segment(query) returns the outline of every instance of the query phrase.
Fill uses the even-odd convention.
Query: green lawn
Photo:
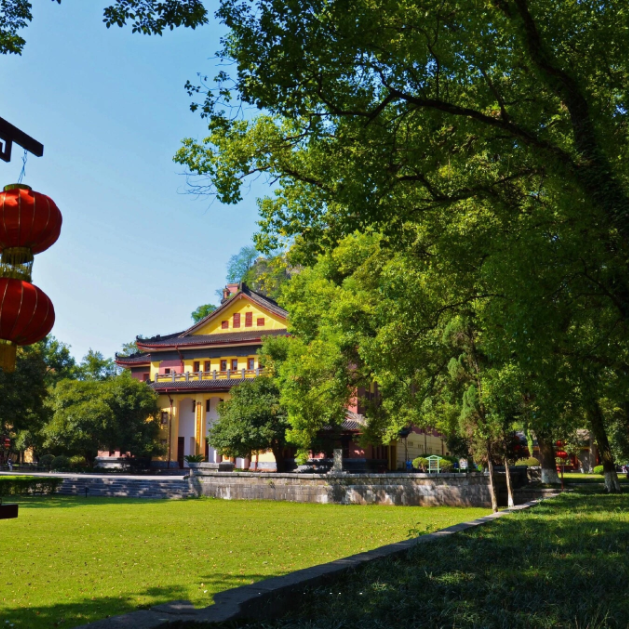
[[[332,584],[304,593],[300,608],[284,619],[266,623],[239,622],[238,627],[276,629],[459,629],[625,629],[629,626],[629,494],[607,496],[595,486],[583,486],[575,492],[566,493],[531,509],[509,515],[489,524],[415,549],[400,559],[376,562]],[[192,625],[181,623],[178,628],[192,629]]]
[[[571,483],[604,483],[604,478],[602,475],[594,474],[584,474],[577,472],[565,472],[564,477],[565,481]],[[618,478],[620,483],[629,483],[629,479],[627,479],[626,474],[618,473]]]
[[[20,629],[69,628],[100,618],[175,599],[187,599],[199,606],[211,604],[214,592],[321,563],[407,538],[410,531],[425,532],[489,514],[486,509],[319,505],[276,502],[228,501],[206,499],[178,501],[64,497],[19,498],[20,518],[0,521],[0,623],[10,622]]]

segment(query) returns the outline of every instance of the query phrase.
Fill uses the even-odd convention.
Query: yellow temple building
[[[139,353],[128,357],[116,356],[116,362],[119,366],[129,369],[134,377],[147,382],[159,395],[161,439],[168,452],[153,462],[156,467],[186,467],[184,457],[188,455],[203,454],[208,462],[219,462],[222,458],[207,443],[206,437],[209,429],[218,416],[217,405],[226,398],[231,388],[246,379],[258,377],[262,371],[259,365],[257,351],[268,335],[287,335],[287,313],[273,300],[250,289],[244,284],[228,284],[224,291],[222,303],[216,310],[186,330],[173,334],[137,339]],[[263,466],[274,459],[270,453],[261,455],[259,464]],[[236,467],[249,467],[249,461],[237,459]]]
[[[166,454],[152,461],[152,467],[186,468],[186,455],[204,455],[206,462],[219,463],[223,457],[207,444],[208,431],[218,416],[217,408],[220,402],[228,398],[230,389],[247,379],[254,378],[262,374],[257,353],[265,338],[271,335],[287,335],[287,312],[273,300],[252,290],[243,283],[226,285],[220,307],[186,330],[173,334],[137,339],[139,352],[131,356],[116,356],[116,364],[130,370],[133,377],[144,381],[156,391],[159,397],[161,438]],[[356,438],[364,429],[364,400],[378,394],[376,385],[373,392],[359,390],[349,407],[346,420],[341,427],[334,447],[342,449],[344,463],[349,469],[379,471],[395,470],[406,466],[406,461],[420,454],[447,454],[445,443],[441,435],[433,431],[410,427],[402,439],[388,445],[360,446]],[[254,461],[238,458],[234,462],[236,468],[274,471],[277,466],[271,451],[256,454]],[[105,468],[119,461],[120,452],[102,452],[98,463]],[[314,460],[323,458],[330,453],[311,453]],[[294,467],[291,451],[286,451],[287,462]]]

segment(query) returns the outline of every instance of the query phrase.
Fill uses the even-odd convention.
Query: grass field
[[[266,623],[238,623],[239,627],[252,629],[440,629],[626,629],[629,625],[629,494],[606,495],[595,486],[582,485],[580,489],[547,501],[531,509],[515,513],[483,526],[415,549],[402,558],[374,563],[335,583],[304,593],[302,606],[285,619]],[[192,625],[181,623],[176,629],[192,629]]]
[[[584,474],[577,472],[566,472],[564,475],[565,482],[574,483],[604,483],[604,478],[602,475],[594,474]],[[629,480],[624,473],[618,473],[618,478],[620,483],[629,483]]]
[[[321,505],[278,502],[226,501],[207,499],[178,501],[64,497],[21,498],[19,519],[0,521],[0,626],[27,629],[69,628],[86,622],[175,599],[187,599],[199,606],[211,604],[214,592],[322,563],[407,538],[410,532],[431,531],[490,513],[485,509]]]

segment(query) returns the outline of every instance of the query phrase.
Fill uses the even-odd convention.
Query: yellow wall
[[[204,325],[194,330],[193,335],[201,335],[263,330],[273,330],[286,329],[287,325],[286,320],[263,309],[252,303],[244,296],[238,295],[232,298],[233,303],[220,313],[216,315],[216,318],[212,318]],[[249,327],[245,327],[245,313],[253,312],[253,326]],[[233,316],[236,312],[241,314],[241,322],[239,328],[233,328]],[[260,316],[265,319],[265,326],[257,326],[257,320]],[[228,328],[222,329],[222,321],[228,321]]]
[[[419,456],[435,454],[440,456],[449,454],[444,441],[442,438],[433,436],[429,434],[423,434],[411,433],[406,440],[408,460],[411,461]],[[405,449],[405,444],[402,438],[397,441],[397,467],[404,467]]]
[[[216,398],[225,400],[230,398],[229,393],[190,393],[183,393],[167,395],[159,395],[158,400],[160,411],[160,440],[164,441],[167,448],[170,432],[170,460],[174,462],[177,458],[177,450],[179,431],[179,409],[182,402],[186,404],[194,400],[196,404],[195,423],[195,435],[196,449],[195,454],[205,454],[205,438],[207,433],[206,400]],[[170,421],[170,429],[168,423],[161,424],[161,412],[168,413]],[[166,454],[155,459],[162,461],[168,460],[168,451]],[[170,399],[172,397],[172,410]]]

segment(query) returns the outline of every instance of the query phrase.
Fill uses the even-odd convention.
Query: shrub
[[[63,455],[59,455],[54,458],[51,465],[51,469],[55,471],[67,471],[70,467],[70,460],[67,456]]]
[[[61,478],[18,476],[0,476],[0,497],[10,495],[47,494],[53,494],[63,482]]]
[[[428,468],[429,462],[425,457],[420,456],[413,460],[412,464],[415,469],[420,469],[425,472]]]
[[[188,463],[200,463],[205,461],[205,455],[199,454],[195,455],[188,455],[184,456],[184,460]]]
[[[598,465],[593,468],[593,473],[596,474],[603,475],[604,473],[604,469],[602,465]]]
[[[439,467],[441,472],[451,472],[453,468],[453,464],[450,460],[444,459],[442,459],[439,463]]]
[[[70,467],[74,470],[85,470],[91,467],[87,461],[84,456],[77,455],[70,458],[69,463]]]
[[[536,458],[532,457],[528,457],[530,458],[522,459],[518,460],[515,464],[517,466],[524,466],[531,467],[538,466],[541,464],[539,462]]]
[[[44,454],[39,460],[39,465],[45,468],[46,469],[50,470],[50,469],[55,458],[55,456],[51,454]]]

